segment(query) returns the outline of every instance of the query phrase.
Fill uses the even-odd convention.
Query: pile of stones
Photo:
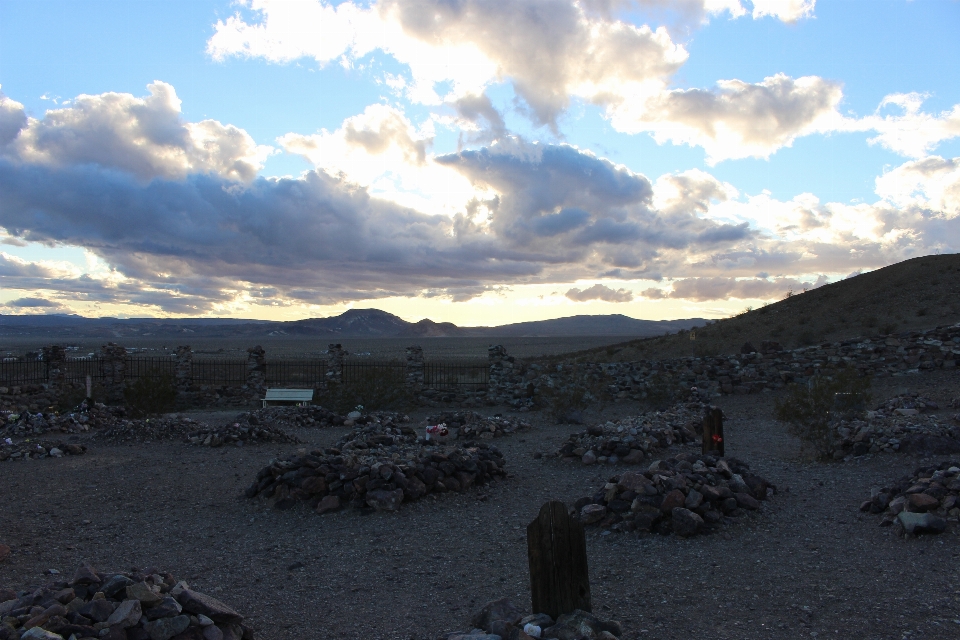
[[[930,454],[950,454],[960,452],[960,422],[955,418],[946,418],[925,412],[939,409],[938,404],[914,393],[897,396],[883,403],[875,411],[867,411],[862,418],[840,419],[834,423],[838,444],[833,455],[837,459],[880,453],[904,452]]]
[[[0,411],[0,437],[31,437],[54,431],[70,434],[78,434],[115,424],[125,413],[124,407],[110,407],[100,404],[95,404],[89,407],[84,404],[75,411],[61,414],[50,412],[14,412]]]
[[[697,441],[696,431],[702,423],[702,418],[706,405],[695,401],[678,405],[665,412],[651,412],[591,427],[571,435],[556,452],[556,456],[568,460],[579,460],[584,464],[609,463],[639,464],[643,460],[676,443],[688,443]]]
[[[617,640],[623,633],[620,622],[602,619],[590,613],[578,609],[571,613],[560,615],[556,621],[544,613],[525,615],[515,607],[509,599],[503,598],[486,604],[471,620],[472,630],[447,633],[440,635],[441,640],[527,640],[533,638],[547,638],[587,640]]]
[[[18,592],[0,587],[0,640],[95,640],[254,640],[253,631],[243,623],[243,616],[222,602],[192,589],[184,582],[178,582],[170,575],[153,568],[129,573],[101,573],[85,563],[77,571],[71,582],[55,582],[35,590]]]
[[[496,447],[483,443],[468,448],[439,446],[430,442],[413,445],[402,443],[373,442],[368,440],[368,447],[331,448],[274,460],[260,471],[245,495],[249,498],[260,497],[273,500],[275,508],[287,509],[302,501],[321,514],[349,505],[356,508],[370,507],[379,511],[396,511],[402,502],[416,500],[428,494],[463,490],[505,476],[503,455]]]
[[[393,448],[386,454],[399,453],[398,446],[405,445],[425,444],[425,439],[418,435],[417,431],[409,424],[410,420],[407,415],[383,412],[360,417],[356,419],[357,426],[335,443],[334,448],[342,452],[361,451],[375,449]]]
[[[54,442],[45,440],[35,441],[27,441],[16,443],[8,438],[0,441],[0,462],[32,459],[59,458],[68,455],[83,455],[87,449],[85,445],[77,443]]]
[[[953,461],[934,466],[927,466],[916,469],[912,475],[904,477],[894,484],[872,492],[871,498],[860,505],[861,511],[883,515],[880,526],[894,525],[898,535],[913,535],[923,533],[939,533],[946,530],[948,523],[960,521],[960,462]]]
[[[463,411],[459,412],[447,412],[427,417],[427,425],[445,424],[451,431],[455,428],[457,437],[465,439],[491,439],[512,434],[521,430],[530,429],[530,423],[515,417],[485,416],[473,411]]]
[[[231,444],[235,445],[269,443],[300,443],[300,440],[276,427],[263,425],[255,426],[236,423],[222,427],[215,427],[181,415],[161,418],[129,420],[122,420],[98,434],[99,438],[115,443],[150,442],[173,440],[198,445],[215,447]]]
[[[674,533],[682,537],[711,532],[747,511],[757,511],[775,487],[762,477],[750,473],[748,464],[733,458],[721,458],[683,453],[671,459],[656,461],[645,471],[629,471],[613,477],[592,496],[579,499],[574,506],[577,515],[582,523],[616,531],[639,531],[665,534]]]
[[[337,414],[319,405],[309,405],[304,407],[296,406],[273,406],[239,414],[234,421],[242,424],[257,425],[275,425],[283,427],[315,427],[342,426],[349,418]]]

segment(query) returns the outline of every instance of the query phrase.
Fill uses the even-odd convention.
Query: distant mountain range
[[[146,318],[86,318],[75,315],[0,315],[0,337],[29,336],[106,338],[133,337],[160,337],[189,335],[206,338],[275,337],[334,338],[475,337],[524,337],[611,336],[650,337],[702,325],[707,321],[699,318],[665,321],[637,320],[620,314],[604,315],[584,315],[540,321],[516,323],[493,327],[461,327],[449,322],[438,323],[428,319],[412,323],[378,309],[351,309],[338,316],[285,322],[233,319],[199,318],[168,319]]]

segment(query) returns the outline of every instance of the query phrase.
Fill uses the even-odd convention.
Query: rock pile
[[[850,456],[856,457],[871,453],[907,452],[934,455],[960,453],[960,423],[955,419],[945,419],[924,412],[939,409],[937,403],[913,393],[897,396],[883,403],[875,410],[866,412],[863,419],[838,420],[835,424],[838,445],[833,458],[840,459]]]
[[[572,460],[579,460],[586,464],[604,463],[613,464],[619,463],[636,464],[664,449],[676,443],[687,443],[697,441],[696,431],[702,423],[702,418],[706,405],[695,401],[678,405],[665,412],[653,412],[627,417],[617,421],[594,426],[571,435],[556,452],[557,457]]]
[[[471,620],[472,630],[447,633],[440,635],[441,640],[529,640],[533,638],[553,638],[567,640],[616,640],[624,633],[618,621],[604,620],[588,612],[576,610],[572,613],[560,615],[556,621],[544,613],[525,615],[515,607],[509,599],[503,598],[486,604]]]
[[[9,439],[0,440],[0,462],[31,459],[58,458],[68,455],[83,455],[87,449],[85,445],[74,443],[55,442],[43,440],[39,441],[27,441],[16,443]]]
[[[273,406],[242,413],[237,416],[235,421],[242,424],[257,425],[274,425],[282,427],[315,427],[342,426],[349,418],[337,414],[319,405],[309,405],[304,407],[294,406]]]
[[[334,448],[342,452],[359,451],[393,447],[388,454],[400,452],[396,447],[403,445],[425,444],[425,441],[409,423],[410,419],[407,415],[383,412],[366,416],[362,416],[356,419],[357,426],[337,441]]]
[[[756,511],[775,487],[762,477],[751,474],[747,464],[734,458],[721,458],[683,453],[671,459],[656,461],[645,471],[629,471],[613,477],[593,496],[579,499],[575,504],[575,510],[582,523],[619,531],[640,531],[667,534],[671,532],[683,537],[709,532],[747,511]]]
[[[172,575],[154,568],[128,573],[101,573],[85,563],[77,571],[71,582],[55,582],[35,590],[18,592],[0,587],[0,640],[95,640],[254,640],[253,630],[243,624],[243,616],[222,602],[192,589],[184,582],[177,582]]]
[[[459,412],[447,412],[427,417],[427,425],[445,424],[449,429],[457,429],[457,437],[464,439],[491,439],[512,434],[521,430],[530,428],[530,423],[515,417],[485,416],[473,411],[463,411]]]
[[[274,507],[288,509],[301,500],[321,514],[348,505],[358,508],[370,507],[379,511],[396,511],[402,502],[416,500],[428,494],[464,490],[506,475],[503,455],[496,447],[482,443],[469,448],[436,446],[429,443],[418,445],[390,442],[385,437],[380,441],[366,440],[367,447],[332,448],[272,461],[257,474],[256,481],[245,491],[248,498],[259,496],[274,500]]]
[[[78,434],[114,424],[125,415],[124,407],[108,407],[99,403],[89,407],[82,405],[75,411],[61,414],[52,412],[14,412],[0,411],[0,437],[31,437],[54,431],[70,434]]]
[[[197,445],[216,447],[223,445],[235,445],[269,443],[300,443],[300,440],[276,427],[263,425],[255,426],[247,424],[234,423],[223,427],[217,427],[182,416],[176,416],[138,420],[120,420],[111,427],[99,433],[97,437],[114,443],[147,442],[177,440]]]
[[[940,533],[947,529],[948,523],[960,521],[960,462],[952,461],[935,466],[920,467],[910,476],[903,477],[899,481],[881,489],[873,491],[870,499],[861,504],[860,511],[883,515],[880,526],[894,525],[898,534]]]

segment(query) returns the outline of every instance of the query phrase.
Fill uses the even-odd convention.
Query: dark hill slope
[[[886,334],[925,329],[960,322],[960,254],[915,258],[789,297],[778,302],[703,326],[695,330],[695,340],[688,332],[655,338],[636,340],[606,348],[579,353],[585,360],[603,361],[608,360],[627,361],[642,358],[738,353],[742,345],[748,341],[758,348],[763,340],[777,341],[787,348],[841,340],[866,335]]]

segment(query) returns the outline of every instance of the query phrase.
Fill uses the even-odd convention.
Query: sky
[[[470,327],[588,314],[622,314],[639,319],[718,318],[916,256],[960,250],[960,0],[384,0],[335,3],[321,0],[3,0],[0,4],[0,314],[60,313],[126,317],[227,317],[287,320],[336,315],[350,308],[379,308],[411,321],[427,318]]]

